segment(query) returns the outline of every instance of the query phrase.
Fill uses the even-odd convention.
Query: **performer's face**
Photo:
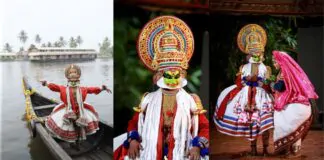
[[[68,73],[68,77],[69,81],[79,81],[80,76],[77,70],[78,69],[72,68],[71,68]]]
[[[254,54],[252,56],[253,61],[258,62],[262,61],[261,60],[261,55],[258,53]]]
[[[277,62],[274,57],[272,59],[274,67],[277,69],[280,69],[280,66]]]
[[[164,81],[165,84],[170,87],[173,88],[178,86],[180,82],[180,76],[181,78],[180,70],[174,69],[170,70],[168,70],[163,73]]]

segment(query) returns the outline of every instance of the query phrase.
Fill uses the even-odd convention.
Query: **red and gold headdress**
[[[193,35],[189,27],[181,20],[173,16],[162,16],[155,18],[147,23],[142,30],[139,36],[137,44],[137,50],[140,58],[146,67],[153,71],[160,71],[165,69],[174,68],[186,70],[188,67],[188,63],[191,58],[193,54],[194,46],[194,40]]]
[[[263,55],[264,50],[267,40],[267,36],[265,30],[260,26],[256,24],[248,24],[241,29],[237,37],[237,42],[239,49],[243,52],[247,54],[262,53]]]

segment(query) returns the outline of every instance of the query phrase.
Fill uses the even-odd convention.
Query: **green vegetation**
[[[12,46],[8,43],[7,42],[4,46],[4,47],[3,51],[6,52],[10,53],[11,51],[12,53]]]
[[[107,38],[109,37],[105,37],[105,38],[102,43],[99,43],[99,57],[104,58],[112,58],[113,56],[113,46],[111,46],[111,43],[109,39]]]
[[[81,47],[84,41],[81,35],[79,35],[75,38],[74,36],[70,37],[69,41],[66,41],[64,37],[62,36],[59,37],[58,40],[52,42],[50,41],[44,42],[44,41],[39,34],[36,34],[34,40],[34,44],[32,43],[29,44],[32,45],[36,47],[59,47],[57,48],[63,47],[67,47],[74,48]],[[110,42],[107,37],[103,40],[102,46],[99,46],[100,53],[99,57],[112,57],[113,50]],[[28,39],[29,38],[27,33],[25,30],[21,30],[18,35],[18,39],[22,44],[21,48],[20,46],[19,48],[19,52],[25,51],[24,45],[27,43]],[[14,52],[12,47],[9,43],[5,43],[3,49],[1,49],[5,52]],[[29,48],[25,49],[29,51]]]

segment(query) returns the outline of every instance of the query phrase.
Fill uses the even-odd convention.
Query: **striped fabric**
[[[222,133],[231,136],[241,137],[245,137],[249,140],[251,141],[256,139],[258,135],[260,135],[265,131],[270,129],[274,127],[273,118],[273,114],[271,113],[263,113],[261,116],[261,123],[259,127],[256,122],[252,122],[252,135],[251,132],[250,123],[238,123],[238,118],[232,117],[225,115],[224,116],[223,120],[220,120],[216,119],[216,113],[215,111],[214,117],[214,121],[216,125],[217,130]]]

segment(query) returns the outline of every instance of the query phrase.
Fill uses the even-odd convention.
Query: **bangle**
[[[192,146],[198,147],[202,149],[203,148],[207,148],[208,144],[208,140],[206,138],[197,136],[196,137],[192,139]]]
[[[139,143],[141,139],[139,133],[138,132],[134,130],[134,131],[129,132],[128,137],[125,141],[124,140],[123,146],[128,149],[131,141],[133,140],[137,140]]]
[[[202,157],[206,157],[204,156],[209,155],[209,149],[208,148],[204,148],[200,150],[200,154]]]
[[[208,140],[206,138],[197,136],[193,139],[192,140],[192,146],[195,147],[199,147],[200,149],[200,154],[203,158],[204,157],[209,154],[209,150],[207,146],[208,146]]]

